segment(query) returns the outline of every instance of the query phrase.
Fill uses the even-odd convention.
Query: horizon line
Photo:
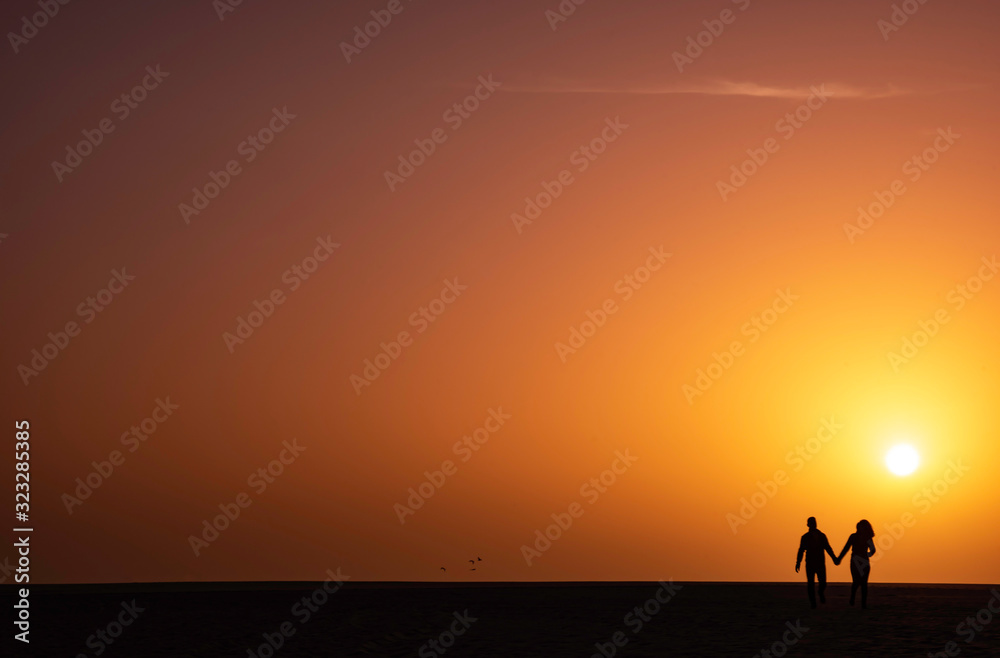
[[[683,580],[673,578],[656,580],[565,580],[537,581],[494,580],[472,581],[423,580],[379,580],[345,581],[344,585],[366,588],[388,588],[431,587],[520,586],[556,587],[563,586],[629,586],[654,585],[664,581],[687,584],[716,585],[803,585],[799,580],[775,581]],[[112,588],[145,587],[155,589],[189,587],[193,588],[230,587],[241,589],[264,586],[290,588],[301,585],[315,586],[327,580],[236,580],[232,581],[129,581],[62,583],[33,583],[33,587],[44,588]],[[996,587],[998,583],[946,582],[872,582],[873,585],[905,587]],[[851,585],[851,580],[837,581],[827,580],[828,585]]]

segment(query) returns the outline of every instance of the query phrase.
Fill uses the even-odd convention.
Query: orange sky
[[[997,8],[991,2],[927,3],[892,31],[890,2],[587,2],[561,22],[546,14],[557,2],[402,2],[326,6],[244,3],[220,19],[209,1],[188,7],[66,4],[33,38],[3,54],[2,302],[5,417],[31,420],[35,578],[41,582],[317,579],[336,566],[357,580],[792,580],[798,537],[813,514],[838,551],[860,518],[871,520],[883,550],[872,571],[876,582],[997,582],[1000,532],[990,520],[997,505],[1000,283],[988,265],[998,252]],[[910,477],[890,475],[882,457],[896,441],[914,444],[923,461]],[[113,129],[67,173],[52,166],[106,117]],[[87,499],[67,509],[67,496],[117,449],[118,466]],[[44,368],[27,375],[33,356],[71,321],[80,329]],[[344,48],[361,25],[399,9],[364,48]],[[401,511],[428,471],[443,487],[410,514]],[[201,533],[220,506],[241,512],[212,542]],[[5,33],[38,7],[17,2],[1,9]],[[544,551],[534,542],[556,514],[569,527]],[[114,102],[145,79],[147,87],[127,113]],[[96,302],[115,271],[129,282]],[[271,483],[252,474],[276,459]]]

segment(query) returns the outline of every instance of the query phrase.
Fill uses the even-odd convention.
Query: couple
[[[817,608],[814,578],[819,580],[819,601],[825,603],[826,569],[824,551],[829,553],[835,565],[839,565],[850,547],[852,553],[851,560],[852,585],[850,599],[850,605],[854,606],[857,589],[861,588],[861,607],[867,608],[867,588],[870,570],[870,558],[876,552],[873,540],[874,532],[870,523],[866,520],[859,521],[856,526],[856,532],[851,534],[839,556],[835,556],[825,534],[818,530],[815,517],[811,517],[806,521],[810,530],[801,537],[794,571],[798,572],[805,553],[808,583],[807,587],[811,608]]]

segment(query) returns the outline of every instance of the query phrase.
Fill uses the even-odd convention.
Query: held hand
[[[841,559],[838,557],[833,558],[833,560],[834,566],[839,566],[841,562]]]
[[[796,573],[798,573],[800,569],[800,563],[796,563],[795,568]]]

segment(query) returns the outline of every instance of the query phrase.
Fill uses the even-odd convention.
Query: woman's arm
[[[874,544],[873,539],[869,539],[868,544],[868,557],[872,556],[876,553],[876,549]]]
[[[824,549],[837,564],[837,557],[834,553],[828,539],[824,535],[824,540],[825,544]]]
[[[848,551],[851,545],[852,540],[854,536],[853,533],[848,539],[844,547],[840,553],[837,559],[841,560]]]

